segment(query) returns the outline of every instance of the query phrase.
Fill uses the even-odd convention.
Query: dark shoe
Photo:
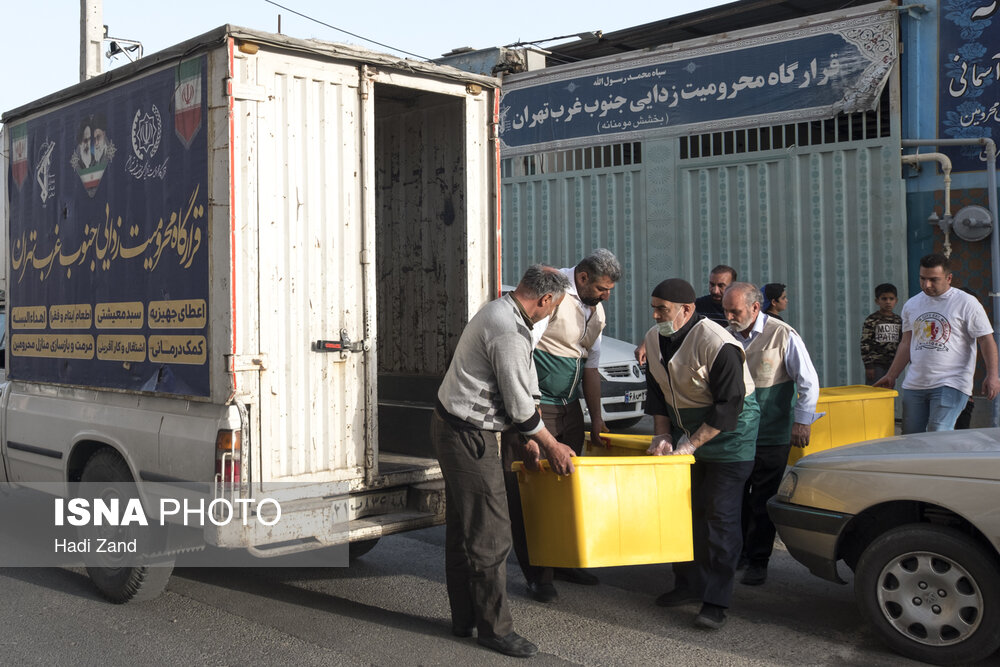
[[[536,645],[514,632],[512,632],[504,637],[494,637],[490,638],[478,637],[477,642],[481,645],[511,657],[526,658],[532,657],[538,653],[538,649]]]
[[[595,585],[599,584],[599,578],[583,569],[575,568],[554,568],[554,578],[560,580],[581,585]]]
[[[750,565],[746,570],[740,580],[742,584],[752,586],[758,586],[764,584],[767,578],[767,566],[754,565]]]
[[[676,588],[658,597],[655,602],[657,606],[666,607],[673,607],[700,601],[700,596],[696,595],[688,589],[684,588]]]
[[[553,584],[549,583],[542,583],[528,582],[527,589],[529,596],[534,600],[545,603],[553,601],[559,596]]]
[[[725,612],[725,608],[708,603],[704,603],[698,615],[695,619],[695,625],[701,627],[709,629],[720,629],[726,624],[727,618]]]
[[[473,636],[473,627],[462,627],[453,625],[451,631],[452,635],[456,637],[465,638],[469,638]]]

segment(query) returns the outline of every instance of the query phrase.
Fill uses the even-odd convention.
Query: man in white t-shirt
[[[959,289],[951,289],[952,275],[947,257],[935,253],[921,257],[919,272],[922,292],[908,300],[902,310],[902,337],[891,367],[873,386],[893,388],[896,380],[909,362],[910,368],[903,383],[903,433],[946,430],[953,430],[956,419],[972,394],[978,343],[986,368],[986,376],[981,387],[985,396],[992,401],[1000,392],[1000,376],[998,372],[998,350],[990,323],[983,307],[975,298]]]

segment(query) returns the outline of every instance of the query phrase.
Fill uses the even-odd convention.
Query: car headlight
[[[776,494],[779,499],[786,501],[790,501],[794,494],[797,484],[797,475],[794,471],[790,471],[784,476]]]

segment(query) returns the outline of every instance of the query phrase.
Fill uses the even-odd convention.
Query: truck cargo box
[[[499,288],[496,115],[497,80],[343,45],[263,33],[227,25],[3,115],[6,189],[8,384],[2,389],[4,471],[9,482],[74,480],[99,450],[115,450],[136,479],[210,481],[222,460],[248,495],[272,485],[344,484],[351,490],[351,540],[441,521],[440,471],[431,456],[426,427],[438,384],[466,322]],[[243,447],[220,458],[215,434],[227,429],[240,431]],[[254,537],[221,535],[216,542],[250,543]]]

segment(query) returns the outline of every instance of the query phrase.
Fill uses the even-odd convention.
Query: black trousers
[[[767,501],[776,494],[784,474],[791,445],[757,446],[753,470],[744,488],[742,515],[742,523],[744,544],[743,553],[750,565],[766,567],[772,552],[776,531],[775,527],[767,513]]]
[[[507,430],[502,437],[502,452],[504,479],[507,495],[513,545],[514,551],[526,582],[540,584],[553,582],[554,568],[535,566],[530,563],[517,477],[510,469],[513,462],[521,459],[520,445],[523,437],[514,430]],[[548,429],[557,440],[573,448],[577,455],[581,455],[584,439],[584,426],[582,409],[578,400],[566,406],[541,405],[540,409],[543,421]]]
[[[736,568],[742,546],[741,509],[744,486],[754,465],[753,461],[731,462],[712,462],[696,461],[691,470],[694,562],[673,564],[676,588],[689,590],[701,597],[703,602],[728,608],[732,598]]]
[[[498,433],[472,428],[457,427],[434,413],[431,423],[431,434],[446,485],[446,541],[445,558],[446,580],[453,626],[461,629],[477,627],[479,638],[502,637],[513,631],[513,623],[508,604],[506,589],[506,560],[511,548],[510,522],[499,454]]]

